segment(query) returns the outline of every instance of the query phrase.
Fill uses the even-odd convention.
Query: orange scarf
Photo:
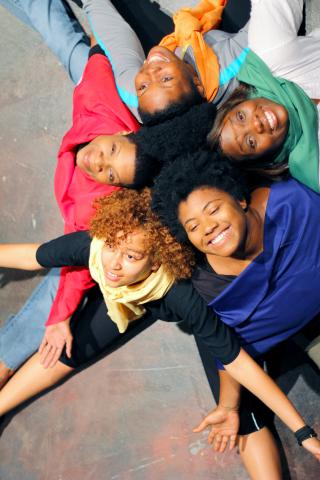
[[[199,4],[193,8],[183,8],[179,10],[174,14],[173,19],[175,26],[175,31],[171,34],[163,38],[160,45],[165,47],[174,52],[177,47],[187,48],[188,46],[192,47],[195,57],[196,64],[200,75],[200,79],[205,90],[205,94],[208,101],[212,101],[217,93],[219,85],[219,63],[216,55],[212,49],[205,42],[203,38],[203,34],[212,29],[217,28],[221,20],[222,12],[226,4],[227,0],[201,0]]]

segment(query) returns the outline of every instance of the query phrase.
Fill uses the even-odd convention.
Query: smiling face
[[[199,87],[199,92],[203,94],[203,89],[195,72],[192,67],[180,59],[173,53],[165,47],[158,46],[151,49],[144,64],[136,76],[135,81],[136,90],[138,97],[139,107],[144,111],[150,113],[163,110],[173,103],[179,101],[182,96],[191,92],[190,82],[193,81]]]
[[[76,165],[96,182],[113,185],[128,185],[134,182],[135,171],[136,151],[135,145],[128,140],[125,135],[102,135],[97,137],[77,152],[76,159]]]
[[[240,202],[224,191],[208,187],[203,187],[192,192],[185,201],[181,202],[178,209],[178,217],[187,234],[189,241],[193,244],[195,248],[207,255],[213,255],[221,257],[231,257],[242,251],[245,244],[247,227],[246,216],[244,209],[247,206],[245,201]]]
[[[158,269],[158,266],[154,264],[151,254],[146,247],[146,235],[143,229],[139,228],[130,234],[122,241],[113,246],[104,245],[102,252],[102,260],[106,283],[110,286],[116,287],[132,285],[145,279],[154,271]]]
[[[265,98],[254,98],[243,102],[234,107],[225,117],[220,135],[220,145],[222,150],[226,155],[235,160],[255,159],[275,152],[281,147],[287,135],[289,122],[287,110],[281,105]]]

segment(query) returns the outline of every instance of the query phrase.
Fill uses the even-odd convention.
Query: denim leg
[[[31,356],[38,348],[43,338],[45,327],[45,323],[47,319],[54,299],[57,291],[60,277],[60,269],[53,268],[39,284],[19,312],[15,315],[9,317],[6,322],[0,330],[0,360],[10,369],[15,370]]]
[[[44,41],[63,65],[74,83],[78,83],[82,75],[83,71],[88,59],[89,48],[89,39],[66,1],[62,0],[0,0],[1,5],[26,24],[34,29],[42,36]]]

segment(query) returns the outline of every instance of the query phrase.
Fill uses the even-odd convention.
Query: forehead
[[[119,231],[116,236],[116,244],[118,249],[133,250],[143,252],[145,251],[148,245],[148,235],[146,231],[143,227],[138,227],[131,232],[126,234],[124,231]]]
[[[206,186],[200,187],[202,188],[197,189],[190,193],[186,199],[179,204],[178,214],[180,218],[189,216],[194,214],[198,214],[204,212],[207,206],[208,206],[215,202],[222,201],[234,201],[233,197],[228,193],[222,190],[218,189],[214,187]]]

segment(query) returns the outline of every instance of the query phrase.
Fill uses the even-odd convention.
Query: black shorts
[[[94,287],[86,296],[81,305],[73,316],[71,322],[71,328],[73,335],[72,354],[71,359],[67,357],[65,349],[60,358],[61,362],[71,367],[76,368],[84,365],[114,351],[155,322],[156,321],[147,315],[140,319],[132,322],[124,333],[120,333],[116,324],[112,321],[108,315],[105,303],[101,293],[98,287]]]
[[[243,388],[241,394],[239,410],[240,425],[238,435],[246,435],[258,431],[266,425],[270,416],[270,410],[256,397],[247,390]],[[195,338],[208,381],[215,400],[217,404],[219,402],[220,386],[218,369],[212,362],[211,357],[204,344]]]

